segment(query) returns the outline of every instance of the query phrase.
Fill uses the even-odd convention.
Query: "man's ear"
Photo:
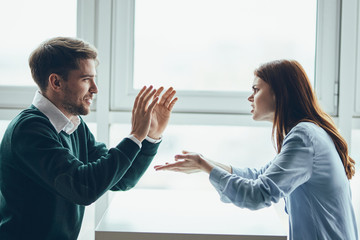
[[[48,88],[49,88],[56,92],[60,91],[63,79],[62,81],[62,78],[57,74],[53,73],[49,75],[48,82]]]

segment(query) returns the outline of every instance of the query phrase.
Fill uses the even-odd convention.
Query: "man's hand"
[[[148,135],[150,138],[157,139],[161,138],[162,134],[164,131],[169,121],[171,112],[178,98],[174,98],[174,96],[176,92],[171,86],[162,96],[160,99],[159,103],[156,104],[151,117],[151,122],[150,129]],[[164,88],[160,87],[156,92],[154,96],[155,98],[159,97]]]
[[[155,94],[157,93],[156,89],[152,90],[153,87],[151,86],[147,88],[144,86],[139,93],[136,98],[134,104],[132,112],[132,127],[131,134],[135,136],[141,143],[145,138],[149,132],[152,115],[154,109],[157,104],[158,98],[158,94],[156,97]],[[151,98],[153,98],[152,102],[149,104]]]

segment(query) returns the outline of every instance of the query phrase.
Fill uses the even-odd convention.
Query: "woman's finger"
[[[174,156],[175,160],[178,159],[176,160],[181,159],[188,159],[188,156],[190,155],[186,154],[178,154]]]
[[[157,170],[171,170],[178,165],[175,164],[177,163],[167,163],[169,164],[162,165],[158,165],[154,167],[156,171]]]

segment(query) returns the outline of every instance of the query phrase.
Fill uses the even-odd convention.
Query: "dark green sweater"
[[[0,148],[0,239],[8,240],[19,239],[45,239],[58,240],[76,239],[79,233],[84,213],[84,206],[92,203],[108,190],[127,190],[133,188],[148,167],[157,151],[159,145],[143,141],[141,150],[132,140],[125,138],[115,148],[107,149],[105,145],[96,141],[83,120],[76,131],[70,135],[62,131],[58,134],[48,118],[33,106],[32,106],[19,114],[9,125],[4,135]]]

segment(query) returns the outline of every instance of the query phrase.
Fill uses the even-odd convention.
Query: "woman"
[[[354,160],[349,157],[347,145],[329,116],[320,108],[308,78],[302,66],[296,61],[281,60],[265,64],[256,69],[252,95],[247,99],[251,102],[253,119],[273,122],[272,130],[277,156],[265,166],[258,170],[247,168],[242,169],[224,165],[210,160],[197,153],[184,152],[175,156],[175,162],[162,165],[155,166],[155,170],[168,170],[188,173],[202,171],[209,173],[210,181],[219,193],[223,201],[230,202],[242,208],[257,209],[270,206],[272,202],[278,202],[281,198],[285,199],[286,211],[289,216],[289,239],[358,239],[356,222],[351,199],[351,193],[349,181],[355,173]]]

